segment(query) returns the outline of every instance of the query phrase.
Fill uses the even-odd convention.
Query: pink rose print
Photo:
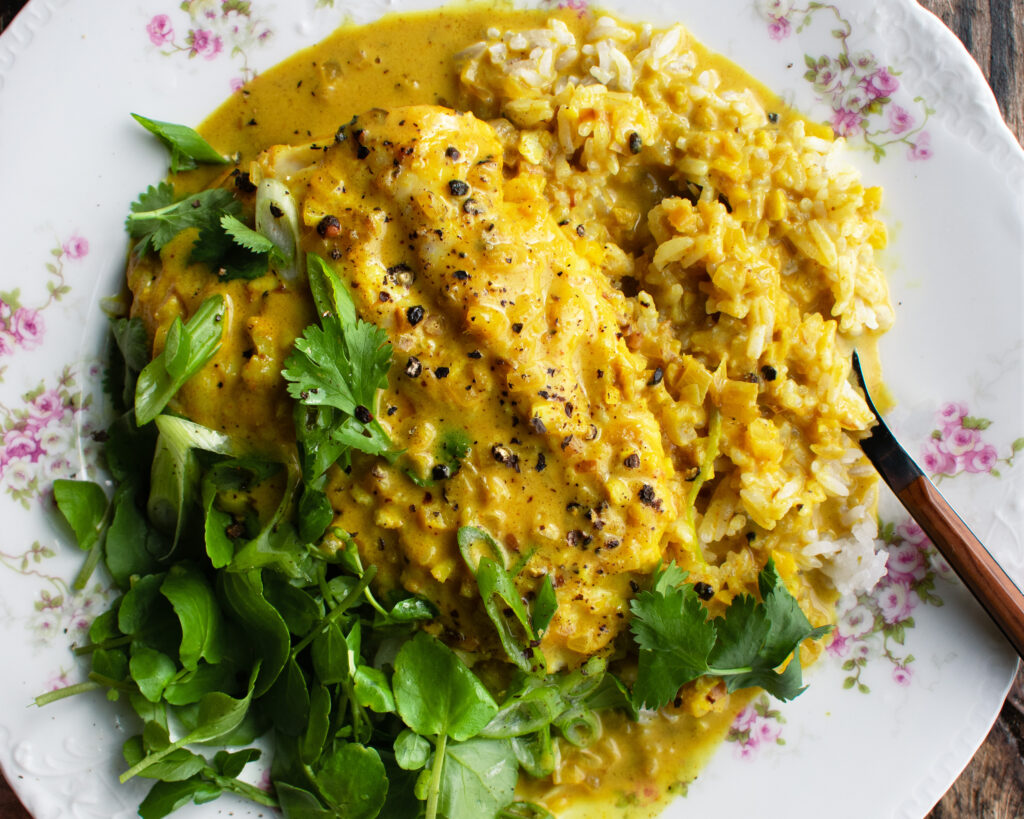
[[[957,458],[948,452],[942,442],[931,438],[925,445],[922,459],[923,465],[928,472],[933,475],[954,474],[957,467]]]
[[[989,473],[995,468],[999,460],[998,454],[995,448],[991,445],[986,445],[980,449],[974,449],[964,454],[963,462],[965,471],[972,473]]]
[[[146,29],[152,44],[156,46],[162,46],[172,42],[174,35],[174,31],[169,16],[165,14],[158,14],[153,17],[147,25]]]
[[[789,37],[792,31],[792,27],[790,21],[784,17],[778,17],[771,20],[768,27],[769,35],[774,41],[781,41]]]
[[[916,580],[923,579],[927,571],[927,565],[923,554],[918,545],[910,542],[905,541],[897,545],[891,546],[888,551],[887,568],[887,576],[892,582],[909,584]]]
[[[902,583],[893,583],[888,585],[880,592],[875,591],[880,611],[886,623],[891,624],[901,623],[909,618],[916,605],[915,596],[911,591],[909,586]]]
[[[214,59],[223,49],[223,43],[220,37],[214,35],[211,31],[204,29],[197,29],[190,32],[191,46],[190,56],[201,56],[208,60]]]
[[[0,327],[0,356],[10,355],[15,351],[17,346],[16,341],[13,335]]]
[[[889,73],[889,72],[884,66],[864,80],[864,85],[874,99],[886,97],[891,97],[898,89],[900,85],[899,81]]]
[[[904,665],[898,665],[894,667],[892,674],[893,678],[898,686],[905,687],[910,685],[912,678],[912,672],[910,668]]]
[[[915,141],[910,144],[910,148],[908,152],[908,157],[912,160],[924,160],[932,157],[932,150],[930,146],[930,135],[926,132],[920,132],[917,136]]]
[[[89,242],[82,236],[74,235],[64,243],[62,247],[65,255],[70,259],[80,259],[86,256],[89,250]]]
[[[730,727],[726,741],[736,743],[736,753],[741,758],[750,758],[756,749],[773,744],[784,744],[782,737],[782,725],[785,721],[779,711],[770,708],[770,703],[766,694],[762,696],[739,712]]]
[[[11,333],[18,344],[28,349],[34,348],[41,344],[44,331],[43,319],[38,311],[23,307],[17,309],[14,313],[11,320]]]
[[[890,110],[889,115],[889,122],[892,133],[896,135],[903,134],[910,130],[914,127],[915,121],[914,117],[904,108],[898,105],[894,105]]]
[[[836,111],[831,121],[833,129],[838,136],[846,137],[855,136],[861,132],[863,120],[859,113],[855,111],[841,109]]]
[[[805,70],[802,77],[812,85],[820,101],[828,104],[833,112],[830,123],[836,136],[863,140],[873,151],[872,158],[879,163],[889,147],[898,144],[906,145],[911,159],[927,159],[932,152],[929,140],[923,128],[933,111],[922,97],[914,97],[914,104],[921,109],[922,115],[912,114],[907,107],[895,104],[894,97],[902,88],[896,68],[880,64],[875,54],[868,50],[853,51],[851,47],[858,39],[851,22],[836,4],[814,2],[799,7],[791,0],[756,0],[757,11],[766,23],[769,38],[777,41],[787,38],[795,29],[798,33],[810,28],[823,35],[827,32],[839,45],[828,54],[804,54]]]
[[[947,449],[951,455],[958,456],[962,455],[974,449],[980,441],[980,432],[976,429],[972,429],[960,427],[953,430],[943,439]]]

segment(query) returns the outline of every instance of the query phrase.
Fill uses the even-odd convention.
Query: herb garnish
[[[190,127],[178,124],[154,120],[134,113],[130,115],[146,129],[158,137],[170,151],[170,171],[174,173],[195,169],[198,163],[219,164],[227,164],[229,160],[213,148],[203,137]]]

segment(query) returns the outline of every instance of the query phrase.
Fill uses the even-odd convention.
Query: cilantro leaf
[[[157,186],[151,186],[132,204],[125,225],[130,236],[138,240],[133,252],[140,256],[149,250],[158,251],[180,233],[190,228],[208,229],[212,226],[218,229],[220,220],[225,213],[236,215],[241,212],[241,206],[230,191],[220,188],[210,189],[175,200],[174,188],[170,183],[162,182]]]
[[[634,698],[641,707],[659,708],[673,699],[682,685],[708,672],[707,657],[715,644],[716,634],[714,625],[707,621],[707,612],[691,585],[673,585],[664,583],[660,589],[656,580],[655,589],[643,592],[630,603],[634,618],[631,624],[631,630],[640,649],[637,681],[633,690]]]
[[[744,594],[735,598],[724,615],[712,621],[692,586],[683,582],[685,575],[672,565],[656,575],[652,589],[641,593],[630,604],[634,616],[630,629],[639,648],[638,676],[633,689],[633,700],[640,707],[659,708],[674,698],[682,685],[705,674],[723,678],[729,692],[758,685],[781,700],[791,699],[803,691],[798,649],[803,640],[820,638],[829,631],[829,627],[813,628],[769,560],[758,579],[762,602]],[[775,670],[791,657],[783,672]]]
[[[208,164],[227,164],[229,160],[217,151],[197,132],[188,126],[155,120],[133,113],[130,115],[141,125],[160,139],[170,151],[170,168],[173,173],[195,169],[200,162]]]
[[[294,351],[286,361],[282,374],[286,380],[288,392],[307,411],[297,413],[297,434],[305,449],[307,481],[314,481],[331,464],[345,457],[347,449],[356,449],[370,454],[391,457],[395,454],[389,437],[372,414],[378,390],[385,388],[393,354],[385,330],[356,317],[351,298],[341,281],[320,257],[309,253],[307,263],[310,284],[321,320],[321,326],[310,325],[296,342]]]

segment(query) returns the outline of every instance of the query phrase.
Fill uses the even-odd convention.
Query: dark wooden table
[[[928,815],[927,819],[1019,819],[1024,816],[1024,674],[1023,670],[1018,676],[995,724],[986,740],[959,778]],[[939,16],[959,37],[981,67],[995,94],[1004,117],[1019,140],[1024,144],[1024,0],[920,0],[922,6]],[[0,778],[0,819],[31,819],[5,781]],[[6,26],[26,0],[0,0],[0,32]]]

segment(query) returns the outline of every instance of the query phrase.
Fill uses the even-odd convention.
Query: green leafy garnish
[[[210,360],[220,347],[223,331],[224,299],[218,295],[207,298],[185,324],[177,316],[167,333],[164,349],[139,373],[135,396],[135,414],[137,426],[142,426],[157,417],[180,387]]]
[[[683,582],[683,575],[674,564],[656,574],[652,589],[642,592],[631,603],[632,614],[631,631],[640,649],[637,680],[633,688],[633,697],[638,706],[657,709],[674,699],[682,685],[704,675],[722,676],[729,691],[757,685],[783,701],[791,699],[803,691],[798,650],[804,639],[818,639],[829,631],[830,627],[813,628],[769,561],[758,577],[762,603],[744,594],[736,598],[723,617],[711,620],[692,586]],[[791,656],[790,662],[782,672],[776,670]]]
[[[131,116],[141,125],[160,139],[170,151],[170,168],[172,173],[195,169],[198,163],[217,164],[226,164],[230,161],[217,151],[199,134],[194,129],[183,125],[150,119],[132,112]]]
[[[374,416],[377,391],[386,387],[392,356],[391,346],[384,330],[356,317],[351,297],[338,277],[321,257],[309,253],[307,260],[308,275],[322,326],[310,325],[295,343],[295,352],[286,360],[283,372],[289,394],[299,402],[301,409],[296,429],[306,455],[305,471],[307,482],[313,482],[332,464],[352,449],[392,458],[395,454],[388,436]]]
[[[133,250],[139,256],[150,250],[159,251],[183,231],[192,228],[207,231],[221,232],[220,221],[224,214],[237,215],[241,213],[241,205],[227,189],[214,188],[176,199],[173,184],[162,182],[155,186],[151,186],[132,204],[125,225],[130,236],[138,241]]]

